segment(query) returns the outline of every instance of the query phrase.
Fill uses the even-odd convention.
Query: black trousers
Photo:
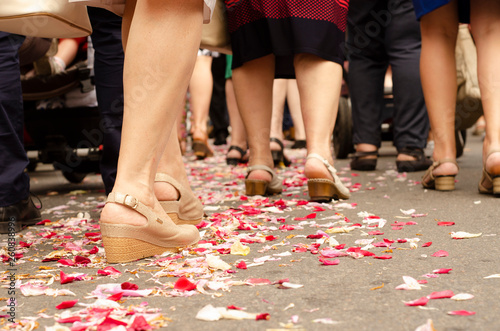
[[[219,57],[213,58],[212,64],[213,84],[213,90],[209,112],[209,116],[213,126],[214,132],[213,131],[215,137],[220,134],[226,137],[229,135],[228,128],[229,124],[229,120],[226,102],[225,85],[226,56],[221,54]]]
[[[24,147],[23,133],[24,121],[23,103],[20,76],[20,71],[18,51],[23,42],[26,37],[0,32],[0,207],[10,206],[28,197],[29,193],[29,177],[24,171],[29,162]]]
[[[105,187],[107,193],[111,192],[116,179],[117,166],[121,137],[121,133],[123,117],[123,73],[124,55],[121,36],[121,27],[122,19],[118,16],[106,10],[92,7],[88,7],[88,12],[93,27],[92,42],[95,51],[94,56],[94,70],[97,99],[100,112],[102,118],[100,128],[102,135],[103,152],[100,164],[100,168],[102,177]]]
[[[392,72],[394,102],[393,129],[394,144],[399,151],[405,147],[425,148],[429,129],[429,122],[420,80],[419,65],[421,44],[420,27],[416,19],[411,0],[351,0],[348,17],[348,36],[346,46],[347,54],[349,61],[349,88],[352,104],[353,130],[353,140],[354,144],[365,143],[380,147],[381,137],[382,111],[384,107],[384,79],[387,68],[391,64]]]

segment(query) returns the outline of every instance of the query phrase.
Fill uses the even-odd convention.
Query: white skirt
[[[87,6],[104,8],[120,16],[123,16],[125,5],[126,0],[69,0],[69,2],[82,2]],[[205,24],[209,23],[212,16],[216,1],[217,0],[204,0],[205,4],[204,5],[204,22]]]

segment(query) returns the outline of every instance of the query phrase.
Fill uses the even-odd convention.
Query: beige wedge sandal
[[[198,230],[193,225],[176,225],[169,219],[160,219],[153,210],[139,201],[135,197],[125,194],[111,192],[108,197],[107,203],[115,203],[123,205],[136,211],[147,219],[147,225],[139,226],[120,224],[100,223],[102,238],[107,261],[109,263],[123,263],[161,254],[168,251],[177,252],[182,248],[197,243],[200,238]]]
[[[282,179],[276,175],[274,171],[270,168],[264,165],[257,165],[248,167],[248,174],[255,170],[264,170],[270,173],[272,177],[271,181],[260,180],[252,179],[248,179],[248,175],[245,181],[246,195],[249,196],[260,195],[264,196],[267,195],[280,194],[282,191]]]
[[[162,173],[156,173],[155,182],[164,182],[173,186],[179,193],[179,199],[174,201],[159,201],[162,207],[175,224],[189,224],[196,225],[200,223],[204,214],[203,206],[199,199],[194,196],[191,190],[186,188],[168,174]]]
[[[308,179],[308,187],[310,199],[313,201],[322,202],[327,202],[333,199],[348,199],[351,195],[348,189],[342,183],[337,175],[337,171],[328,161],[318,154],[312,153],[307,156],[306,160],[309,159],[314,158],[322,161],[325,166],[333,177],[333,181],[329,179],[323,178],[314,178]]]
[[[478,188],[479,192],[485,194],[492,194],[496,197],[500,197],[500,164],[494,167],[494,173],[488,173],[483,165],[483,170],[481,179],[479,183]],[[494,153],[500,153],[500,150],[492,150],[487,154],[486,160]]]
[[[454,164],[458,167],[456,160],[452,159],[441,159],[443,160],[436,161],[429,167],[425,173],[422,178],[422,184],[424,188],[430,189],[434,189],[438,191],[450,191],[455,190],[455,175],[449,175],[433,176],[433,170],[445,163],[450,163]]]

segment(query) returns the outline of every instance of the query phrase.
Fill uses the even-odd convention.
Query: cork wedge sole
[[[102,239],[106,254],[106,259],[108,263],[122,263],[129,262],[153,256],[162,254],[166,252],[178,252],[181,250],[175,247],[169,248],[158,246],[141,240],[129,238],[116,238],[103,236]]]
[[[343,199],[347,199],[351,196],[349,191],[343,184],[340,179],[337,175],[337,170],[324,158],[318,154],[312,153],[307,156],[306,161],[313,158],[321,161],[327,169],[331,176],[332,176],[333,180],[326,178],[312,178],[308,179],[308,186],[309,196],[311,201],[322,202],[328,202],[335,198],[336,200]]]

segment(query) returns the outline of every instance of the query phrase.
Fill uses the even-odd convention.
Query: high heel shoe
[[[447,175],[433,176],[433,170],[445,163],[452,163],[458,167],[456,160],[452,159],[443,159],[433,163],[427,170],[422,178],[422,184],[424,188],[430,189],[434,189],[438,191],[451,191],[455,189],[455,174],[451,175]]]
[[[322,202],[327,202],[333,199],[347,199],[351,196],[349,191],[342,183],[337,175],[337,171],[328,161],[318,154],[312,153],[307,156],[306,161],[309,159],[314,158],[322,161],[325,166],[333,177],[333,181],[329,179],[323,178],[314,178],[308,179],[308,187],[310,199],[313,201]]]
[[[245,180],[246,196],[263,195],[261,196],[269,195],[278,194],[282,192],[282,179],[276,175],[274,171],[270,168],[264,165],[257,165],[248,167],[248,174],[254,170],[264,170],[270,173],[272,178],[271,181],[262,180],[254,179],[248,179],[248,175]]]
[[[482,176],[478,186],[479,192],[485,194],[492,194],[496,197],[500,197],[500,165],[496,165],[491,173],[487,172],[484,166],[483,169]],[[494,153],[500,153],[500,150],[492,150],[487,154],[486,160]]]
[[[270,142],[274,142],[278,144],[279,145],[281,149],[279,150],[273,150],[271,151],[274,164],[275,168],[283,164],[286,168],[287,167],[291,165],[291,161],[284,155],[284,145],[282,141],[276,138],[270,138]]]
[[[155,182],[164,182],[173,186],[179,193],[179,199],[174,201],[159,201],[162,207],[175,224],[189,224],[196,225],[200,223],[204,214],[203,206],[199,199],[194,196],[191,190],[187,189],[172,177],[164,173],[156,173]]]
[[[213,156],[213,152],[208,145],[208,140],[194,139],[193,138],[192,148],[194,152],[194,153],[198,160],[202,160],[208,157],[209,157]]]
[[[197,243],[200,238],[198,230],[193,225],[176,225],[169,219],[160,219],[153,210],[139,201],[134,197],[127,194],[111,192],[107,199],[107,203],[116,203],[132,209],[136,211],[147,219],[147,224],[140,226],[122,224],[100,223],[102,238],[107,261],[109,263],[123,263],[161,254],[168,251],[174,252],[178,252],[179,248],[191,245]]]

